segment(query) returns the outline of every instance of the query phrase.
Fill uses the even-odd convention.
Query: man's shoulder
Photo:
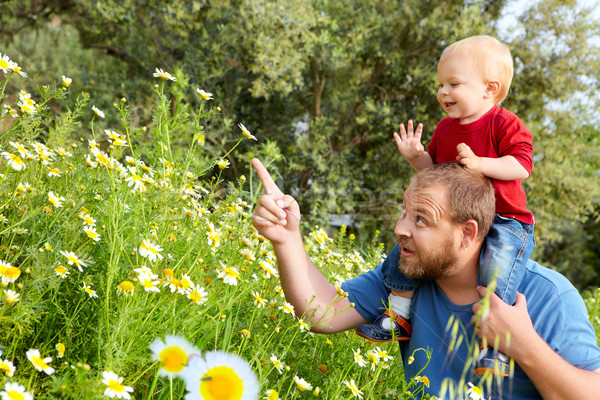
[[[549,268],[545,267],[534,261],[528,260],[525,266],[526,271],[518,291],[522,293],[526,296],[528,303],[530,302],[529,298],[535,299],[541,302],[548,302],[558,298],[568,293],[573,293],[578,294],[577,290],[568,279],[558,272]]]
[[[526,270],[524,280],[532,280],[539,284],[543,284],[555,287],[558,290],[569,290],[574,289],[573,285],[561,273],[541,265],[535,261],[529,259],[525,265]]]

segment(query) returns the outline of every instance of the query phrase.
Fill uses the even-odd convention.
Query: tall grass
[[[251,226],[251,212],[260,189],[256,180],[242,178],[230,183],[220,178],[227,165],[225,154],[210,154],[203,145],[210,119],[220,117],[216,100],[198,98],[196,109],[174,107],[167,90],[172,81],[149,77],[149,84],[155,84],[156,98],[152,126],[148,131],[132,125],[127,99],[116,100],[113,110],[97,110],[87,93],[74,94],[68,80],[40,88],[39,93],[14,94],[15,102],[5,104],[0,118],[2,161],[0,167],[0,271],[3,281],[0,291],[0,360],[15,367],[14,375],[7,366],[1,373],[4,382],[18,382],[37,398],[87,399],[104,398],[103,371],[115,371],[134,391],[132,397],[160,399],[182,398],[185,394],[184,382],[158,376],[159,366],[148,347],[155,339],[174,334],[186,338],[202,352],[215,349],[237,354],[248,362],[259,378],[261,396],[288,398],[381,398],[387,393],[405,393],[399,352],[395,345],[377,347],[354,337],[353,333],[326,336],[312,335],[302,321],[287,312],[278,280],[272,248]],[[374,266],[380,260],[382,247],[375,244],[364,253],[355,249],[352,236],[341,235],[334,241],[316,227],[307,237],[306,246],[316,263],[338,283]],[[45,372],[37,370],[26,354],[31,349],[39,350],[42,359],[51,357]],[[104,113],[118,114],[122,125],[105,130],[99,128]],[[13,70],[6,70],[0,97],[4,98],[8,79],[21,79]],[[60,103],[75,96],[74,106],[59,113]],[[302,392],[293,377],[304,379],[313,387]],[[354,361],[359,350],[367,362],[362,367]],[[353,394],[344,382],[354,383],[359,391]],[[233,151],[245,137],[239,132],[239,140],[226,151]],[[83,116],[93,116],[89,125],[82,126]]]

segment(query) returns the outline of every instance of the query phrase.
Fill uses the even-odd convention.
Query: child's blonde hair
[[[507,97],[512,79],[513,75],[513,60],[509,48],[504,44],[492,37],[485,35],[467,37],[444,48],[438,64],[438,69],[446,59],[453,55],[464,53],[472,56],[485,81],[494,79],[500,81],[500,90],[495,100],[498,105]]]

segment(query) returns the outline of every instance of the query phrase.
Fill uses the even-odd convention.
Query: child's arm
[[[408,120],[408,132],[405,128],[403,124],[400,124],[400,135],[396,132],[394,132],[394,138],[400,152],[417,172],[434,165],[430,155],[424,151],[424,147],[421,143],[421,137],[423,125],[419,124],[415,132],[413,132],[413,124],[412,120]]]
[[[529,177],[528,171],[519,163],[515,157],[509,155],[498,158],[479,157],[475,155],[468,145],[462,143],[457,146],[458,155],[456,160],[469,168],[478,170],[488,177],[499,180],[522,180]]]

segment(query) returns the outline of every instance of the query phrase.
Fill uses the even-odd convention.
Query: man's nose
[[[402,236],[406,237],[410,237],[411,236],[406,217],[405,217],[398,219],[398,220],[395,227],[394,232],[397,237]]]

